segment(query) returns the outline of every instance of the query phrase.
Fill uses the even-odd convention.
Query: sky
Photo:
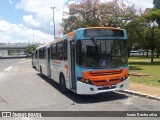
[[[53,11],[50,7],[56,7],[54,10],[55,21],[56,35],[57,37],[58,35],[58,30],[60,29],[60,25],[62,21],[62,17],[63,11],[67,11],[67,4],[75,2],[79,2],[82,0],[30,0],[0,0],[0,43],[8,42],[13,43],[17,42],[26,43],[31,42],[29,43],[35,42],[46,43],[54,40],[53,29]],[[133,3],[138,7],[142,8],[143,10],[146,8],[152,8],[153,6],[153,0],[134,0],[130,1],[128,0],[129,2]],[[101,0],[102,2],[107,1],[112,1],[110,0]],[[126,0],[122,0],[125,1],[127,1]]]

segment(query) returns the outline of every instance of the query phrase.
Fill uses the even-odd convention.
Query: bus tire
[[[67,91],[66,84],[64,75],[62,74],[60,77],[60,83],[61,87],[61,91],[64,95]]]

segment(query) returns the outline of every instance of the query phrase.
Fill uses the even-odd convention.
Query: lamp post
[[[54,15],[54,11],[55,7],[51,7],[51,8],[53,11],[53,24],[54,36],[54,40],[55,38],[55,24]]]

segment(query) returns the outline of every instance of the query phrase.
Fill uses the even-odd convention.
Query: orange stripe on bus
[[[69,32],[71,33],[67,34],[67,37],[72,37],[74,34],[74,32]]]
[[[119,83],[124,76],[128,78],[128,69],[126,68],[124,68],[120,70],[103,70],[88,72],[90,71],[83,71],[82,74],[82,82],[85,82],[85,80],[90,80],[93,85],[98,86],[111,85]]]
[[[67,72],[68,75],[68,66],[69,65],[65,64],[65,68]]]
[[[55,64],[61,64],[61,62],[55,61],[51,63]]]

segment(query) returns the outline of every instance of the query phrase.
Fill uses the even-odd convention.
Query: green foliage
[[[34,50],[35,50],[37,46],[35,45],[28,45],[25,49],[25,53],[28,53],[26,54],[31,55]]]
[[[132,82],[148,85],[160,87],[160,81],[159,83],[160,77],[160,73],[159,75],[160,67],[160,58],[155,58],[155,62],[152,64],[150,63],[150,59],[145,57],[130,57],[129,59],[129,63],[130,73],[137,73],[142,74],[146,74],[149,76],[134,76],[130,75],[130,78],[131,82]]]
[[[148,12],[146,18],[152,21],[156,21],[160,28],[160,9],[152,9],[152,10]]]
[[[149,11],[145,17],[146,21],[145,23],[146,23],[145,29],[146,28],[144,33],[145,37],[144,42],[143,42],[147,47],[148,48],[151,50],[151,63],[153,63],[154,53],[155,50],[159,51],[159,47],[158,49],[160,43],[159,42],[159,38],[160,36],[158,27],[159,29],[160,27],[160,10],[158,9],[153,8],[153,9]],[[156,27],[156,22],[159,25],[157,26]]]
[[[160,29],[155,29],[155,34],[156,46],[156,52],[159,53],[160,53]],[[157,57],[158,57],[158,56],[157,55]]]
[[[141,43],[144,43],[142,42],[144,39],[144,29],[141,24],[144,22],[144,18],[140,16],[135,16],[135,18],[131,21],[127,23],[129,24],[127,24],[123,27],[127,30],[128,42],[128,46],[129,54],[132,49],[133,48],[142,47]],[[130,57],[130,54],[129,55]]]

